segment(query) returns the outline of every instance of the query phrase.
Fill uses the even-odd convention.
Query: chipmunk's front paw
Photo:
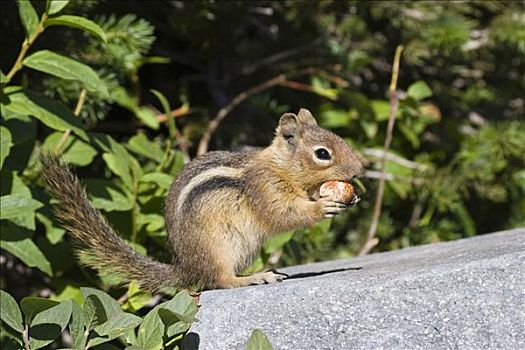
[[[321,206],[322,213],[324,218],[329,218],[333,217],[337,215],[345,209],[347,208],[347,205],[339,201],[337,201],[329,197],[321,197],[318,201]]]

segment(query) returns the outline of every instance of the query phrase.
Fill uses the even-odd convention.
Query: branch
[[[281,74],[249,89],[235,96],[229,104],[219,110],[213,119],[212,119],[200,140],[197,151],[197,155],[201,155],[207,152],[209,147],[209,143],[213,134],[221,123],[226,117],[230,113],[240,104],[249,97],[275,86],[286,80],[286,75]]]
[[[209,143],[213,134],[221,123],[226,117],[231,112],[246,99],[256,94],[275,86],[279,85],[288,86],[292,83],[296,89],[300,83],[287,81],[288,78],[311,74],[320,70],[311,66],[288,74],[281,74],[275,77],[246,90],[234,97],[229,104],[219,110],[208,126],[200,140],[197,151],[197,156],[201,155],[207,152],[209,147]],[[306,89],[303,85],[301,88]]]
[[[375,237],[381,213],[382,203],[384,194],[385,182],[385,169],[386,157],[391,144],[393,131],[398,108],[399,96],[397,90],[397,86],[401,53],[403,49],[403,46],[398,46],[395,52],[392,70],[391,82],[389,88],[389,97],[390,101],[389,116],[386,135],[383,150],[383,155],[381,159],[381,176],[379,180],[378,189],[376,195],[373,215],[371,225],[368,232],[366,244],[360,250],[358,255],[364,255],[371,251],[380,241]]]
[[[87,89],[83,88],[80,93],[74,112],[74,116],[79,116],[85,101],[86,93],[87,95]],[[66,141],[69,136],[71,132],[71,129],[67,129],[64,133],[56,146],[54,150],[57,154],[58,153],[60,149]]]
[[[280,81],[279,85],[285,87],[296,90],[309,92],[314,93],[316,92],[313,86],[299,82],[292,81],[288,80],[285,80],[281,82]]]
[[[22,336],[25,350],[31,350],[30,342],[29,337],[29,326],[30,325],[26,324],[23,331]]]
[[[193,112],[194,110],[190,108],[186,105],[184,105],[171,111],[171,116],[174,118],[178,118],[184,116]],[[156,116],[156,118],[159,123],[163,123],[167,121],[168,119],[166,114],[165,113],[161,113]]]
[[[31,46],[42,32],[46,29],[43,24],[47,18],[47,14],[43,14],[38,24],[34,34],[31,38],[24,40],[21,49],[17,58],[14,64],[11,69],[6,76],[8,82],[14,77],[14,75],[23,67],[22,62]]]

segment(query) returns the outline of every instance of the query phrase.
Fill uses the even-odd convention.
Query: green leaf
[[[73,340],[73,344],[72,344],[75,349],[82,349],[84,344],[85,336],[86,320],[85,320],[83,311],[79,304],[74,300],[72,300],[72,307],[71,320],[69,324],[69,332]]]
[[[80,166],[85,166],[91,164],[97,153],[96,149],[87,143],[73,136],[69,136],[60,148],[63,150],[62,156],[68,163]],[[64,134],[60,132],[54,132],[47,137],[43,144],[44,149],[54,150],[61,140]]]
[[[136,222],[139,227],[146,225],[146,230],[150,233],[156,233],[159,231],[164,229],[165,224],[163,216],[158,214],[152,213],[147,214],[141,213],[137,216],[137,220]]]
[[[157,119],[155,114],[151,109],[147,107],[142,106],[134,109],[133,110],[133,111],[139,120],[141,120],[144,124],[152,129],[157,130],[159,129],[159,123]]]
[[[162,349],[163,342],[163,338],[165,327],[158,313],[160,308],[166,304],[166,302],[158,305],[147,314],[144,318],[138,330],[136,344],[133,344],[143,348],[147,350],[151,350]]]
[[[388,120],[390,106],[388,101],[380,100],[371,100],[370,104],[374,112],[375,118],[378,121],[383,121]]]
[[[23,60],[23,65],[30,68],[67,80],[72,80],[82,82],[88,91],[101,94],[103,96],[108,96],[109,93],[104,83],[92,68],[71,58],[58,54],[48,50],[42,50],[34,53]]]
[[[59,12],[65,7],[68,5],[70,0],[51,0],[49,4],[49,7],[47,12],[49,15],[53,15]]]
[[[29,0],[17,0],[17,3],[19,11],[19,15],[25,31],[26,33],[26,40],[30,41],[30,39],[36,32],[39,21],[38,16],[34,8]]]
[[[167,118],[168,124],[169,133],[172,138],[174,138],[176,133],[176,128],[174,119],[171,113],[171,107],[166,97],[160,92],[156,90],[152,89],[150,91],[154,94],[161,103],[162,106]]]
[[[154,183],[163,189],[168,189],[174,181],[173,177],[165,173],[156,172],[152,172],[152,173],[145,174],[140,180],[142,182],[147,182]]]
[[[150,141],[143,133],[139,133],[131,138],[128,142],[127,147],[132,151],[145,157],[153,160],[158,163],[162,162],[164,154],[162,150],[159,145],[155,143]]]
[[[0,198],[0,219],[7,219],[14,218],[28,212],[33,212],[38,208],[42,207],[43,204],[38,201],[31,198],[27,198],[19,195],[5,195]]]
[[[167,99],[162,93],[154,89],[150,89],[150,90],[157,98],[161,104],[163,108],[164,114],[165,112],[168,117],[171,113],[171,107],[168,100]]]
[[[80,16],[64,15],[48,18],[44,23],[44,27],[55,26],[67,26],[83,30],[93,35],[98,38],[104,42],[107,42],[106,38],[106,34],[102,28],[92,21]]]
[[[114,173],[122,179],[124,183],[129,189],[133,189],[134,181],[142,176],[142,170],[137,160],[128,152],[124,146],[117,142],[111,136],[100,134],[95,134],[93,139],[96,144],[103,149],[107,153],[102,157],[105,159],[108,166]]]
[[[410,85],[407,91],[408,96],[413,98],[418,101],[426,98],[432,96],[432,91],[428,85],[423,81],[418,81]]]
[[[388,181],[387,184],[402,200],[406,199],[411,188],[410,184],[399,182],[401,181]]]
[[[97,295],[91,294],[84,300],[83,314],[85,325],[88,331],[90,331],[99,325],[104,323],[108,320],[108,316],[103,304],[100,299]]]
[[[100,290],[86,287],[81,288],[82,295],[86,298],[91,295],[95,295],[101,300],[102,304],[108,315],[112,315],[123,312],[120,306],[117,301],[113,299],[110,295]]]
[[[365,134],[369,139],[373,139],[377,134],[378,128],[378,123],[376,122],[371,122],[364,120],[360,120],[359,123],[365,133]]]
[[[80,287],[77,286],[66,280],[63,279],[56,284],[58,289],[56,290],[57,294],[51,297],[52,300],[59,301],[68,300],[72,300],[76,301],[79,305],[84,303],[84,299],[80,291]]]
[[[2,249],[4,249],[17,257],[29,267],[36,267],[51,277],[52,271],[50,263],[45,256],[32,239],[24,235],[19,231],[3,224],[1,227],[2,233],[0,244]]]
[[[331,108],[330,109],[323,111],[320,117],[320,124],[322,127],[331,129],[332,128],[348,127],[351,122],[352,118],[352,114],[346,110]]]
[[[54,221],[41,213],[37,213],[36,216],[40,222],[44,225],[46,232],[46,236],[51,244],[55,244],[59,242],[65,234],[66,230],[60,226],[55,225]]]
[[[11,195],[17,195],[21,197],[33,200],[31,191],[15,171],[12,174],[12,178]],[[22,213],[16,217],[9,219],[18,226],[34,231],[36,229],[35,220],[35,211],[28,211]]]
[[[164,155],[162,150],[158,144],[150,141],[144,134],[140,133],[131,138],[128,142],[128,148],[132,151],[143,156],[156,161],[159,163],[161,162]]]
[[[140,120],[147,126],[157,131],[159,127],[159,123],[154,112],[148,107],[138,105],[138,101],[136,97],[128,93],[123,87],[117,87],[111,90],[111,97],[114,102],[123,107],[134,113],[135,116]]]
[[[128,330],[133,329],[140,324],[142,319],[140,317],[127,313],[119,313],[112,317],[106,322],[96,327],[94,330],[98,336],[93,338],[88,341],[87,348],[91,347],[107,342],[125,334]]]
[[[84,181],[91,199],[92,204],[95,208],[104,210],[109,212],[114,211],[127,211],[133,209],[133,201],[130,193],[113,182],[108,180],[96,179],[89,179]]]
[[[133,188],[133,181],[130,173],[130,169],[126,160],[112,153],[104,153],[102,156],[108,167],[113,173],[121,178],[125,185],[129,188]]]
[[[160,308],[158,312],[159,316],[165,325],[168,327],[166,333],[167,337],[170,338],[185,332],[190,328],[191,324],[180,320],[179,315],[167,309]]]
[[[8,157],[11,148],[14,144],[13,145],[11,134],[9,130],[3,126],[0,126],[0,169],[2,168],[4,160]]]
[[[5,84],[9,82],[9,80],[5,74],[0,69],[0,82],[1,84]]]
[[[418,148],[420,144],[419,138],[417,134],[411,128],[401,121],[399,121],[397,125],[397,126],[399,130],[411,144],[414,149]]]
[[[170,337],[186,331],[195,319],[198,308],[193,298],[189,295],[187,291],[181,291],[169,301],[165,303],[160,307],[158,312],[160,317],[167,329],[166,333],[168,337]]]
[[[16,302],[14,298],[9,294],[3,290],[0,290],[0,316],[2,321],[3,321],[13,329],[17,332],[22,333],[24,329],[21,311]]]
[[[246,345],[246,349],[249,350],[271,350],[273,349],[271,344],[268,339],[263,333],[263,332],[258,329],[255,329],[249,339]]]
[[[270,236],[264,243],[263,245],[263,249],[264,249],[266,253],[270,254],[280,249],[287,243],[291,240],[294,234],[294,231],[289,231],[279,234]]]
[[[112,100],[122,107],[134,112],[138,109],[138,103],[137,98],[129,93],[125,88],[119,86],[111,89],[111,96]]]
[[[66,300],[57,305],[36,314],[30,326],[29,332],[31,349],[35,349],[43,347],[49,344],[59,337],[69,322],[72,310],[72,300]]]
[[[25,317],[26,324],[30,324],[35,316],[36,315],[41,312],[55,306],[59,304],[59,302],[44,298],[36,297],[25,297],[20,301],[20,306]]]
[[[171,59],[167,57],[159,56],[149,56],[143,58],[143,64],[166,64],[171,62]]]
[[[139,284],[135,281],[133,281],[129,284],[127,293],[128,295],[128,299],[122,307],[132,312],[139,310],[149,303],[152,297],[151,294],[144,291],[140,289]]]
[[[187,291],[181,291],[175,295],[172,299],[165,304],[164,308],[165,308],[179,315],[179,319],[187,323],[191,323],[195,320],[195,316],[198,310],[197,306],[194,299],[189,295]]]
[[[82,128],[81,120],[74,115],[65,105],[56,103],[44,96],[15,86],[5,88],[2,98],[2,107],[11,112],[21,115],[30,115],[36,118],[49,127],[56,130],[63,131],[70,129],[77,135],[86,141],[89,138]],[[9,101],[4,101],[6,99]]]

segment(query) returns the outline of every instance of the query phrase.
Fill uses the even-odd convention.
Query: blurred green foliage
[[[165,261],[169,259],[161,205],[170,183],[186,162],[195,156],[199,142],[216,114],[241,93],[282,74],[285,80],[258,92],[231,111],[212,136],[208,149],[238,149],[269,144],[279,115],[303,107],[310,109],[323,127],[333,130],[370,161],[363,181],[360,204],[331,221],[322,221],[313,227],[277,236],[267,242],[251,270],[355,255],[364,244],[370,223],[389,109],[388,92],[393,54],[397,45],[404,45],[399,81],[400,101],[392,146],[386,157],[387,186],[377,234],[379,251],[470,236],[525,225],[525,5],[521,2],[485,1],[456,2],[268,1],[114,1],[76,0],[50,11],[49,2],[33,1],[34,11],[23,1],[1,1],[2,101],[0,126],[2,286],[18,299],[31,294],[51,295],[58,300],[81,297],[80,286],[90,285],[104,288],[117,297],[127,291],[111,273],[98,274],[77,264],[72,256],[72,243],[51,213],[50,199],[41,186],[35,152],[37,146],[61,150],[83,180],[94,204],[137,251]],[[15,64],[23,42],[32,44],[17,68]],[[130,313],[140,309],[131,298],[124,306]],[[135,290],[138,300],[148,299]]]

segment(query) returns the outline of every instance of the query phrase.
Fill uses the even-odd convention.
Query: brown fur
[[[327,180],[349,180],[363,172],[362,163],[341,138],[332,133],[318,127],[311,113],[303,109],[297,115],[288,113],[281,117],[274,141],[264,150],[247,152],[211,152],[190,162],[181,172],[168,193],[164,209],[167,233],[173,253],[172,265],[161,263],[136,253],[117,236],[99,212],[91,206],[77,178],[55,156],[47,154],[42,157],[44,177],[50,190],[60,202],[56,209],[57,215],[74,237],[81,242],[91,260],[90,264],[97,268],[108,268],[130,279],[138,280],[145,289],[155,291],[172,286],[181,287],[228,288],[283,280],[283,275],[267,272],[246,276],[237,276],[248,266],[259,251],[264,239],[273,234],[310,225],[324,217],[334,216],[346,206],[317,196],[320,185]],[[322,164],[314,156],[315,146],[325,147],[331,151],[332,160]]]

